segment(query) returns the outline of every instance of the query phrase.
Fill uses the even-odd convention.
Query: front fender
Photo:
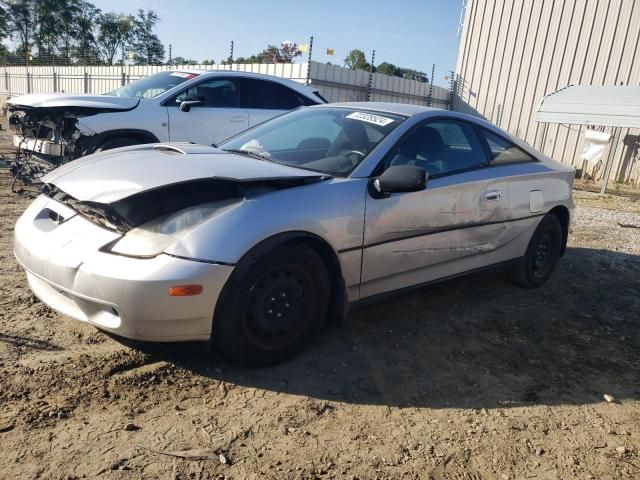
[[[281,233],[292,231],[303,231],[316,235],[326,241],[336,252],[361,246],[364,217],[364,205],[367,181],[363,179],[333,179],[327,181],[282,190],[243,200],[240,204],[216,216],[192,230],[188,235],[169,249],[166,253],[192,258],[197,258],[234,264],[248,251],[263,240]]]

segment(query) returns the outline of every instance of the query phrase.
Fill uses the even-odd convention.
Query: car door
[[[243,106],[242,92],[240,83],[237,78],[215,76],[190,87],[168,100],[165,104],[168,112],[169,128],[169,136],[171,141],[189,141],[207,145],[221,141],[247,129],[249,125],[247,111]],[[183,111],[179,108],[186,95],[197,95],[204,103],[199,106],[192,106],[189,111]]]
[[[245,78],[244,82],[246,95],[248,99],[247,105],[247,109],[249,117],[249,126],[253,126],[263,122],[269,119],[295,109],[303,105],[303,101],[298,93],[282,84],[272,81],[249,78]]]
[[[486,151],[471,123],[447,119],[436,119],[423,122],[412,129],[390,150],[376,173],[379,174],[391,165],[412,165],[425,169],[429,177],[426,189],[417,192],[395,193],[385,198],[366,197],[366,207],[361,288],[361,298],[435,280],[501,261],[500,246],[506,241],[504,221],[508,205],[508,193],[504,179],[492,179]]]

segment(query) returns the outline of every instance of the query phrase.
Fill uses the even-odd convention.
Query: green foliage
[[[175,57],[171,60],[172,61],[167,63],[167,65],[196,65],[199,63],[195,60],[191,59],[187,59],[183,57],[177,56],[179,57]]]
[[[97,45],[102,61],[108,65],[112,65],[120,60],[117,55],[121,53],[122,59],[125,55],[123,48],[129,41],[132,35],[134,19],[131,15],[117,14],[113,12],[109,12],[100,16],[97,21],[98,27]]]
[[[367,62],[366,57],[364,52],[358,49],[352,49],[344,60],[344,65],[353,70],[359,70],[369,69],[370,66]]]
[[[60,64],[86,63],[95,64],[103,63],[111,65],[124,60],[132,51],[134,62],[142,64],[158,64],[163,62],[165,54],[164,47],[154,30],[159,18],[154,11],[139,10],[136,16],[112,12],[104,13],[87,0],[0,0],[0,53],[8,63],[23,63],[27,61],[45,64],[55,63]],[[9,52],[2,42],[11,37],[17,45],[15,52]]]
[[[133,54],[134,60],[136,64],[149,65],[164,63],[165,51],[164,46],[157,35],[154,33],[154,29],[159,19],[158,15],[152,10],[145,11],[139,8],[137,16],[133,19],[133,28],[131,40],[129,47]]]
[[[393,64],[386,62],[382,62],[381,64],[375,67],[376,74],[377,73],[393,76],[400,76],[400,68],[399,68]]]
[[[383,62],[373,68],[374,72],[386,75],[395,76],[421,82],[429,82],[428,77],[423,73],[416,70],[397,66],[388,62]],[[360,50],[352,50],[345,60],[345,65],[352,69],[370,70],[370,65],[366,61],[364,53]]]
[[[233,63],[241,64],[258,63],[293,63],[294,59],[302,54],[297,44],[292,42],[282,42],[280,46],[274,45],[269,45],[259,53],[246,57],[238,57],[232,61],[228,59],[222,61],[221,64],[225,65]]]

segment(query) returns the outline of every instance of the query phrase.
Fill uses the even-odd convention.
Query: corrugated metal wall
[[[640,0],[467,0],[457,66],[457,91],[453,109],[481,116],[523,139],[553,158],[583,168],[583,162],[579,159],[585,127],[578,125],[536,124],[534,115],[543,96],[568,85],[640,85]],[[621,129],[619,144],[616,149],[611,178],[619,182],[640,184],[640,129]],[[603,174],[603,164],[591,172],[598,180]]]
[[[66,66],[30,66],[28,70],[23,66],[9,66],[0,71],[0,90],[11,96],[29,93],[63,92],[72,93],[95,93],[100,94],[114,90],[121,85],[163,70],[177,67],[157,66]],[[369,79],[369,73],[311,61],[310,82],[329,102],[348,101],[365,101],[367,95]],[[449,92],[444,88],[421,82],[379,74],[373,74],[370,100],[418,104],[444,108],[448,107]],[[304,83],[307,79],[308,63],[300,64],[248,64],[183,66],[189,69],[246,71],[277,76]]]

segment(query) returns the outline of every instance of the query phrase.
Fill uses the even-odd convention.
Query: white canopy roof
[[[543,97],[536,115],[536,122],[619,127],[640,128],[640,86],[593,86],[571,85]]]

